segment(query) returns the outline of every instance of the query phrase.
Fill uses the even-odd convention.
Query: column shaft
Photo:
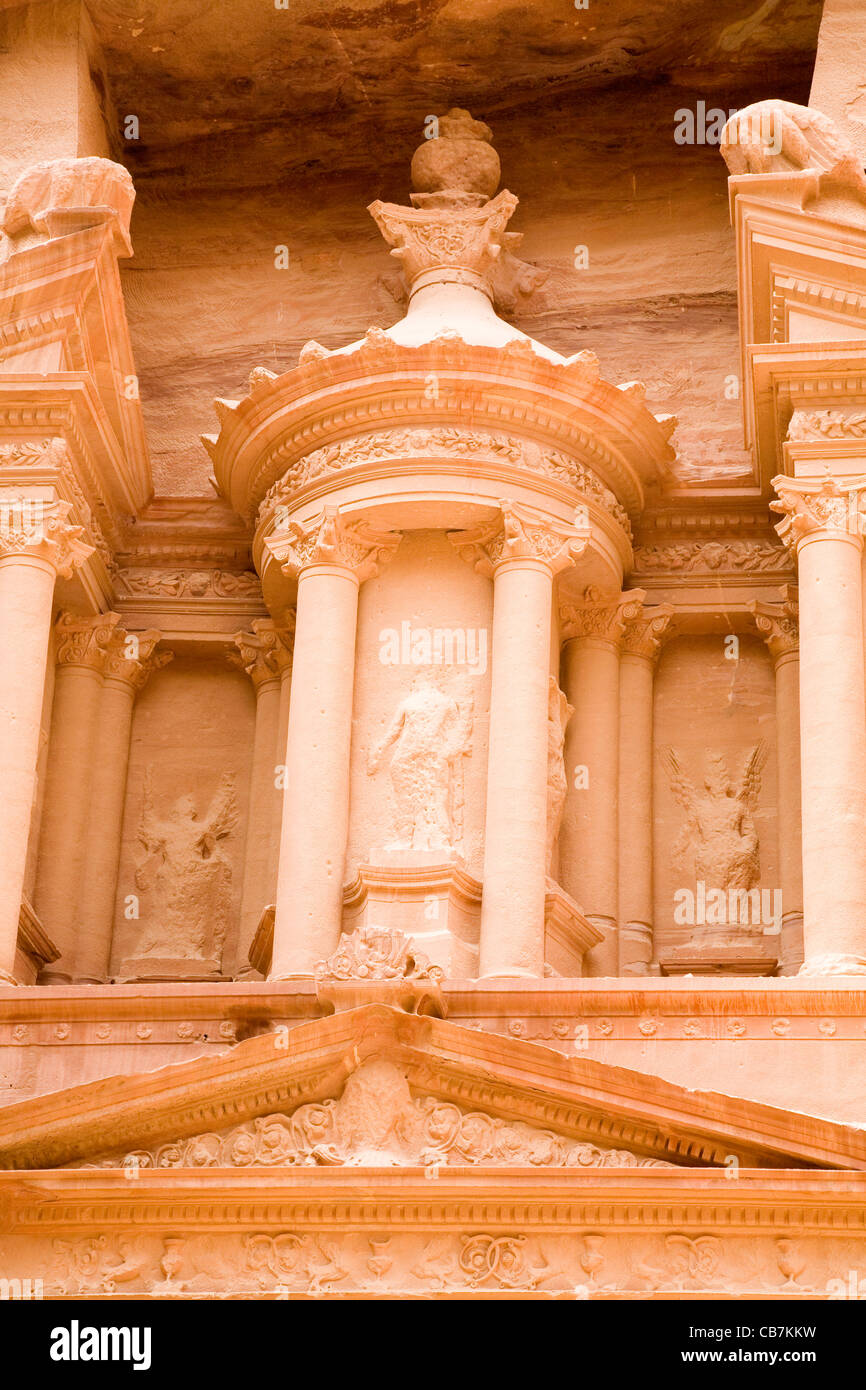
[[[775,665],[777,740],[779,860],[782,900],[781,953],[781,975],[796,974],[803,962],[803,892],[801,810],[802,800],[801,777],[799,688],[799,654],[794,650],[779,657]]]
[[[619,915],[620,920],[619,971],[626,976],[647,974],[653,957],[653,705],[654,665],[652,658],[625,652],[620,662],[619,803]]]
[[[0,648],[6,655],[0,666],[0,766],[2,770],[2,794],[0,798],[0,980],[12,980],[32,808],[35,793],[41,717],[56,568],[47,560],[26,554],[0,558]]]
[[[804,938],[807,970],[840,969],[844,956],[866,968],[866,712],[861,585],[860,537],[840,532],[815,531],[801,538],[798,546],[801,643],[800,672]]]
[[[75,945],[73,978],[80,983],[102,983],[108,975],[113,932],[115,904],[135,691],[128,681],[106,678],[99,704],[99,751],[94,763],[90,791],[90,808],[78,916],[78,931]]]
[[[280,979],[313,974],[316,964],[335,950],[340,935],[343,885],[348,829],[349,778],[355,644],[359,585],[357,575],[341,566],[321,564],[303,570],[299,576],[292,693],[286,752],[286,790],[283,796],[282,823],[271,978]]]
[[[544,963],[544,914],[546,883],[547,736],[552,574],[545,564],[528,558],[510,561],[495,570],[487,795],[480,968],[482,976],[542,976]]]
[[[248,952],[264,908],[270,902],[273,885],[271,873],[274,827],[277,823],[282,797],[276,786],[277,747],[280,707],[280,679],[275,678],[259,682],[256,692],[256,715],[241,905],[239,935],[235,974],[249,970]]]
[[[618,836],[619,652],[616,643],[590,638],[578,638],[567,642],[564,650],[563,689],[574,710],[566,735],[566,772],[569,788],[560,836],[560,869],[563,885],[606,939],[586,954],[587,975],[615,976],[618,969],[617,923],[618,911],[618,881],[617,862]]]
[[[68,982],[72,976],[91,779],[102,686],[101,672],[85,665],[62,665],[57,674],[41,836],[35,906],[42,925],[61,953],[60,959],[44,972],[44,979]]]

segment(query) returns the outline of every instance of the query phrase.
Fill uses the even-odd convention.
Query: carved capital
[[[92,617],[85,617],[65,611],[59,616],[55,625],[57,641],[57,653],[56,658],[58,666],[76,666],[102,672],[120,619],[117,613],[98,614]]]
[[[625,632],[627,624],[640,622],[645,619],[644,602],[646,595],[644,590],[631,590],[615,595],[605,595],[593,585],[584,590],[583,598],[579,603],[563,606],[560,611],[563,641],[589,638],[619,646]]]
[[[124,682],[130,685],[135,693],[139,692],[153,673],[168,664],[173,658],[173,653],[168,651],[157,652],[156,648],[162,637],[162,632],[154,629],[141,632],[129,632],[121,628],[115,628],[108,642],[103,670],[106,677]]]
[[[287,575],[297,576],[312,566],[334,566],[353,573],[360,582],[375,575],[380,565],[387,562],[398,548],[402,533],[398,531],[377,531],[362,521],[346,522],[336,507],[327,507],[307,528],[290,519],[285,528],[267,537],[266,544]]]
[[[0,558],[23,556],[35,556],[51,564],[59,575],[69,579],[74,569],[86,561],[94,552],[94,548],[81,539],[84,528],[68,521],[73,506],[70,502],[29,497],[2,488],[0,492]]]
[[[239,651],[231,654],[230,659],[250,676],[256,691],[267,682],[279,680],[285,671],[291,670],[294,636],[293,626],[278,627],[272,619],[255,619],[251,625],[252,631],[236,633],[233,640]]]
[[[866,522],[866,493],[863,479],[852,480],[843,487],[836,478],[828,476],[820,480],[792,478],[781,476],[772,480],[779,497],[770,501],[770,509],[782,515],[783,519],[775,528],[783,542],[794,552],[803,539],[823,534],[829,537],[852,536],[862,544]]]
[[[670,603],[649,607],[643,606],[639,612],[625,618],[621,639],[621,648],[624,654],[639,656],[653,662],[657,660],[660,654],[663,641],[670,635],[670,625],[675,609]],[[632,605],[627,605],[630,612]]]
[[[508,238],[505,229],[519,202],[515,195],[504,191],[481,207],[457,210],[453,208],[413,208],[376,201],[370,205],[369,210],[386,242],[393,248],[391,254],[400,260],[410,286],[426,273],[446,268],[461,272],[484,285],[488,273],[504,247],[517,238]]]
[[[572,525],[551,521],[523,506],[506,499],[500,503],[501,515],[495,522],[482,527],[449,533],[449,539],[461,557],[478,571],[490,577],[503,565],[509,562],[530,559],[541,562],[555,575],[576,561],[585,552],[591,533],[587,524]],[[576,517],[582,517],[579,508]]]
[[[772,603],[759,600],[751,600],[747,606],[754,616],[757,629],[764,640],[774,660],[778,661],[784,656],[799,652],[799,630],[797,590],[788,586],[782,586],[780,603]]]

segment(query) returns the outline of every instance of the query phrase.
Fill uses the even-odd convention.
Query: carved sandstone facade
[[[866,1166],[860,1074],[866,1013],[866,463],[866,180],[860,153],[824,113],[770,99],[734,115],[723,132],[738,285],[737,446],[713,464],[673,413],[692,367],[686,359],[652,386],[617,378],[603,344],[576,326],[562,352],[520,327],[540,295],[553,324],[562,268],[521,258],[490,127],[455,106],[413,155],[409,201],[369,206],[383,240],[380,285],[404,312],[365,309],[363,336],[349,342],[352,315],[321,325],[288,365],[242,352],[241,395],[216,399],[217,432],[202,436],[210,492],[181,466],[143,410],[133,348],[146,359],[150,302],[131,334],[118,259],[129,258],[133,179],[108,149],[39,151],[8,174],[0,238],[0,995],[0,1278],[41,1277],[49,1297],[818,1297],[866,1256]],[[230,391],[235,369],[214,358],[205,375]],[[322,251],[316,294],[328,298],[329,253]]]

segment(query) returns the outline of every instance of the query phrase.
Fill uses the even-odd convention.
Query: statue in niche
[[[433,668],[415,675],[409,692],[400,702],[381,742],[369,753],[367,771],[372,776],[379,770],[388,751],[392,749],[389,767],[396,823],[396,839],[385,847],[389,850],[454,851],[462,841],[464,825],[464,759],[471,754],[474,710],[472,692],[449,693],[444,674]]]
[[[682,863],[692,855],[696,879],[713,889],[748,891],[757,885],[760,877],[759,843],[754,819],[767,753],[766,744],[761,740],[748,756],[739,785],[732,779],[723,755],[715,752],[708,754],[708,768],[700,791],[684,774],[672,748],[662,754],[670,776],[673,794],[686,812],[686,821],[674,847],[674,863]]]
[[[560,826],[567,792],[567,781],[565,769],[564,746],[566,729],[573,710],[552,674],[549,678],[548,720],[548,766],[547,783],[548,787],[546,856],[546,866],[549,873],[556,841]]]
[[[188,793],[178,798],[166,819],[158,819],[154,806],[151,771],[149,767],[144,778],[143,804],[138,837],[145,855],[135,874],[136,887],[148,898],[142,913],[142,928],[135,957],[176,961],[207,962],[212,969],[219,969],[228,923],[232,868],[224,843],[237,826],[238,811],[233,774],[225,773],[204,819],[200,820],[194,799]]]

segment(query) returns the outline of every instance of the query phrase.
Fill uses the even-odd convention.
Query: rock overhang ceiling
[[[138,113],[145,134],[132,157],[134,175],[158,173],[169,179],[256,183],[281,170],[360,168],[387,158],[389,144],[419,129],[426,115],[458,101],[494,116],[540,103],[549,111],[561,103],[583,130],[585,101],[617,83],[698,85],[706,96],[762,84],[768,67],[808,81],[821,11],[820,0],[790,0],[772,7],[733,0],[689,0],[686,24],[672,21],[672,6],[664,0],[614,0],[579,10],[566,0],[538,0],[532,4],[504,0],[438,0],[426,5],[379,0],[352,0],[335,7],[316,0],[294,0],[284,9],[255,0],[234,0],[203,6],[196,0],[153,0],[140,6],[124,0],[92,0],[88,7],[105,56],[111,96],[119,110]],[[254,164],[243,157],[253,144],[258,155]]]

